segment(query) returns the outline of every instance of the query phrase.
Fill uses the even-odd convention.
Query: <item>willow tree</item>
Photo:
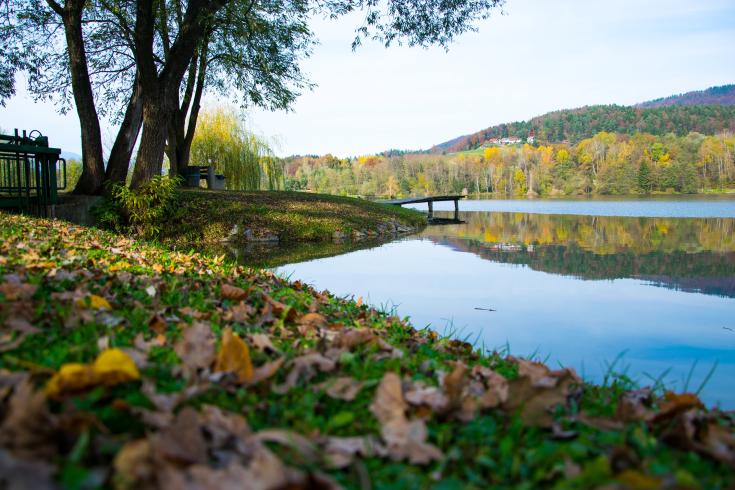
[[[224,174],[226,188],[233,190],[256,190],[260,189],[275,190],[283,188],[283,172],[281,160],[275,157],[269,144],[264,140],[248,130],[240,113],[234,109],[227,106],[205,111],[200,117],[193,139],[191,149],[191,161],[197,165],[211,165],[216,171]]]

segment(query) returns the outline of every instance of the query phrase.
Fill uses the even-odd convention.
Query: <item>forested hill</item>
[[[635,107],[648,108],[663,107],[677,105],[716,105],[731,106],[735,105],[735,84],[721,86],[713,87],[699,91],[693,91],[677,95],[656,99],[638,104]]]
[[[604,105],[587,106],[580,108],[555,111],[523,121],[495,125],[475,133],[451,139],[432,148],[433,152],[454,152],[474,149],[491,139],[510,137],[525,139],[533,132],[537,141],[544,143],[576,142],[602,131],[626,134],[642,132],[660,136],[671,132],[681,136],[693,131],[709,135],[727,131],[735,131],[735,84],[645,102],[636,106]]]
[[[568,142],[575,143],[603,131],[627,134],[642,132],[660,136],[669,133],[674,133],[681,136],[693,131],[708,135],[729,131],[735,131],[735,106],[721,106],[713,105],[693,106],[677,105],[646,109],[636,107],[613,105],[597,105],[574,109],[557,111],[538,116],[530,120],[492,126],[476,133],[451,140],[435,146],[433,150],[437,152],[452,152],[476,149],[489,139],[509,137],[527,138],[532,129],[538,142],[553,143]]]

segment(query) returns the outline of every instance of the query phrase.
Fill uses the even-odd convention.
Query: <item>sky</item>
[[[508,0],[504,8],[477,25],[478,31],[463,35],[446,51],[441,48],[384,47],[376,43],[366,43],[353,52],[350,45],[361,17],[352,16],[334,21],[318,19],[311,25],[320,42],[303,67],[317,88],[302,95],[289,112],[249,111],[247,124],[252,130],[270,140],[279,155],[330,153],[342,157],[376,153],[389,149],[425,149],[442,142],[499,123],[523,120],[554,110],[593,104],[628,104],[712,86],[735,83],[735,0],[622,0],[601,2],[597,0]],[[51,103],[36,103],[23,90],[0,111],[0,128],[38,129],[63,150],[80,153],[79,128],[75,113],[59,116]],[[114,138],[115,128],[105,122],[103,142],[109,148]],[[223,102],[208,97],[204,104],[215,105]]]

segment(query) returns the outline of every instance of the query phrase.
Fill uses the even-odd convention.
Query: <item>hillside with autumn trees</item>
[[[713,191],[721,192],[735,189],[735,137],[730,131],[708,136],[693,131],[681,137],[671,133],[661,136],[645,133],[632,135],[600,132],[576,143],[524,144],[485,147],[472,151],[443,154],[372,155],[349,159],[340,159],[330,155],[323,156],[291,157],[285,161],[285,184],[288,189],[350,195],[393,197],[450,193],[491,193],[514,196],[555,196],[597,194],[614,195],[643,194],[661,192],[693,193]]]

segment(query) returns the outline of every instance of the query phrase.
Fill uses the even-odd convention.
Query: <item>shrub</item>
[[[161,227],[166,220],[173,219],[176,212],[176,190],[180,182],[180,177],[171,178],[162,176],[157,176],[136,189],[131,189],[124,185],[118,184],[114,185],[110,191],[110,197],[102,204],[95,209],[95,215],[99,223],[104,226],[119,231],[127,231],[148,239],[156,238],[161,233]]]

